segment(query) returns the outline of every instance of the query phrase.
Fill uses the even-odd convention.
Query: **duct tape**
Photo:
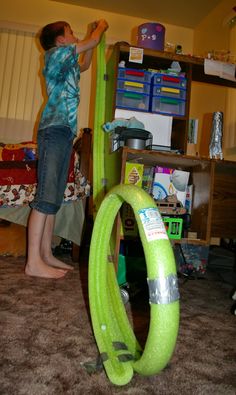
[[[112,343],[115,350],[127,350],[128,348],[126,344],[122,342],[118,341],[113,341]]]
[[[170,275],[166,277],[153,279],[154,280],[147,279],[149,290],[149,302],[155,304],[168,304],[177,301],[180,297],[178,287],[178,279],[176,274],[170,274]]]
[[[122,354],[117,357],[120,363],[121,362],[129,362],[134,360],[134,356],[132,354],[128,354],[128,353],[126,354]]]

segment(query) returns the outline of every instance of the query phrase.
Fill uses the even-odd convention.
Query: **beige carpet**
[[[230,314],[231,301],[229,297],[231,286],[221,281],[218,277],[208,274],[206,279],[190,280],[186,282],[179,280],[181,299],[181,318],[179,334],[174,354],[168,366],[160,374],[150,377],[145,377],[135,374],[131,382],[122,388],[111,385],[103,369],[91,374],[86,367],[96,361],[98,354],[89,318],[87,291],[87,264],[78,265],[74,271],[59,281],[28,278],[23,274],[24,258],[0,257],[0,395],[58,395],[62,394],[79,395],[93,394],[166,395],[236,395],[236,317]],[[127,309],[132,312],[136,336],[144,343],[148,328],[149,318],[149,309],[145,294],[141,293],[133,302],[128,304]]]

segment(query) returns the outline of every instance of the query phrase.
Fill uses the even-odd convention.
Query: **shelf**
[[[190,173],[189,183],[194,186],[193,205],[193,210],[191,216],[191,231],[197,232],[197,240],[190,239],[186,239],[186,242],[193,243],[205,244],[209,243],[211,237],[221,237],[236,238],[236,228],[234,222],[236,215],[236,163],[231,161],[219,160],[183,155],[167,152],[161,152],[146,150],[135,150],[127,147],[123,147],[122,152],[122,161],[121,182],[123,182],[126,162],[142,163],[147,166],[159,166],[172,168],[191,172]]]
[[[155,50],[143,48],[143,52],[145,56],[164,59],[165,60],[173,60],[181,62],[197,64],[203,65],[204,63],[204,58],[191,56],[180,54],[171,53],[171,52]],[[119,49],[120,52],[128,53],[129,54],[130,47],[127,43],[127,45],[125,45],[119,42],[115,44]],[[134,46],[137,47],[138,49],[138,46]]]
[[[205,241],[207,240],[196,239],[186,238],[182,238],[180,239],[170,239],[171,244],[178,244],[182,243],[186,244],[203,245],[203,246],[209,244]],[[131,241],[139,240],[140,239],[137,235],[136,237],[132,236],[120,236],[120,240],[124,240]]]
[[[191,77],[192,81],[201,82],[229,87],[236,88],[236,82],[224,79],[217,76],[209,75],[204,73],[204,58],[200,57],[170,53],[165,51],[156,51],[148,49],[144,49],[144,57],[142,65],[135,64],[135,67],[139,68],[143,68],[144,66],[148,68],[155,68],[157,65],[157,60],[160,67],[166,67],[167,61],[177,61],[181,64],[183,68],[191,72]],[[119,45],[119,43],[115,45],[117,45],[121,54],[126,57],[124,60],[128,61],[129,49],[129,45]]]
[[[125,167],[126,162],[134,162],[143,164],[147,166],[162,166],[190,172],[189,184],[193,184],[193,200],[190,226],[189,231],[196,234],[196,239],[184,238],[180,240],[171,238],[171,243],[181,243],[201,245],[209,245],[212,237],[219,237],[236,238],[236,228],[235,224],[236,212],[236,162],[204,158],[199,156],[195,157],[189,155],[176,153],[150,150],[137,150],[124,147],[117,151],[107,156],[106,166],[112,169],[111,162],[117,170],[112,179],[117,181],[116,176],[120,177],[119,182],[124,183]],[[111,121],[114,116],[118,63],[124,59],[126,68],[165,70],[170,67],[172,61],[179,61],[182,71],[186,73],[187,82],[186,105],[186,112],[184,117],[173,116],[171,143],[171,149],[186,153],[188,134],[188,129],[191,87],[193,82],[236,88],[236,82],[222,79],[217,76],[205,75],[204,70],[204,59],[195,57],[147,49],[143,49],[143,64],[129,62],[130,46],[123,43],[115,44],[107,66],[107,93],[106,120]],[[120,240],[120,218],[117,222],[116,244],[115,248],[117,257],[119,252]]]
[[[194,64],[192,66],[192,81],[201,82],[209,84],[224,86],[225,87],[236,88],[236,82],[221,78],[217,76],[209,75],[205,74],[204,71],[204,65]]]
[[[127,161],[141,162],[151,166],[156,164],[158,157],[158,162],[160,166],[167,167],[171,163],[175,168],[182,169],[191,169],[195,167],[199,167],[204,168],[210,163],[210,159],[185,155],[176,154],[176,153],[158,151],[148,150],[139,150],[131,149],[127,147],[123,147],[123,158],[126,158]]]
[[[178,244],[182,243],[187,244],[199,245],[203,245],[204,246],[209,244],[205,241],[207,240],[198,239],[184,238],[183,238],[179,240],[175,239],[169,240],[174,243],[171,244]]]

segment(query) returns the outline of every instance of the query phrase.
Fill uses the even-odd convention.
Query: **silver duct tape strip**
[[[117,357],[120,363],[121,362],[125,362],[134,361],[134,356],[131,354],[120,354],[122,355],[118,355],[118,357]]]
[[[113,341],[112,343],[114,350],[128,350],[128,349],[127,345],[123,342],[117,341]]]
[[[177,301],[180,297],[178,287],[178,280],[177,275],[173,274],[170,274],[170,275],[164,278],[157,278],[152,280],[148,279],[147,279],[149,290],[149,299],[150,303],[157,304],[168,304]]]

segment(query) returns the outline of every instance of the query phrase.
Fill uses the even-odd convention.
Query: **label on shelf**
[[[136,87],[139,88],[143,88],[144,84],[142,83],[137,82],[133,81],[125,81],[124,84],[126,86]]]
[[[178,94],[180,93],[180,89],[173,88],[163,87],[162,86],[161,91],[164,92]]]

